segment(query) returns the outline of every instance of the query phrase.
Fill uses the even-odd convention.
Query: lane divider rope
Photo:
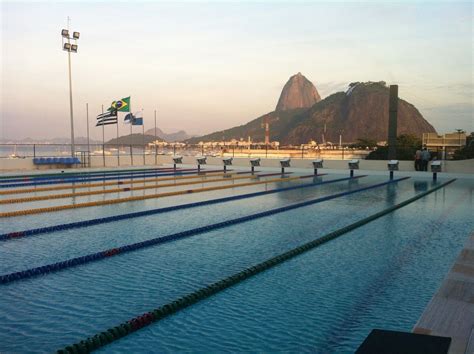
[[[206,173],[198,175],[183,176],[179,175],[171,177],[163,177],[144,179],[135,179],[120,181],[104,182],[65,186],[43,187],[32,188],[26,189],[0,190],[0,195],[20,194],[27,193],[32,193],[50,191],[61,190],[76,189],[96,187],[112,186],[119,185],[139,183],[147,183],[165,181],[175,180],[190,179],[194,179],[211,176],[222,176],[236,174],[248,174],[252,172],[230,172],[226,173],[218,172],[206,172]]]
[[[51,174],[45,174],[27,175],[23,176],[19,175],[13,176],[2,176],[0,179],[0,184],[9,182],[24,181],[30,181],[52,179],[56,179],[71,178],[75,176],[83,177],[96,176],[114,175],[129,174],[143,174],[144,172],[169,170],[174,169],[171,167],[163,167],[159,168],[153,168],[133,170],[134,169],[120,170],[109,170],[102,172],[103,171],[80,172],[73,173],[71,172]]]
[[[31,209],[27,209],[0,213],[0,218],[37,214],[49,212],[53,212],[65,210],[99,206],[109,205],[135,201],[140,201],[150,199],[155,199],[165,197],[174,196],[193,193],[197,193],[234,188],[279,182],[284,182],[301,178],[298,176],[296,177],[290,177],[253,182],[248,182],[228,185],[205,187],[194,189],[183,190],[153,194],[112,199],[63,205]],[[280,173],[276,173],[276,175],[280,175]]]
[[[40,173],[32,174],[16,175],[12,175],[0,176],[0,180],[15,178],[23,178],[21,179],[29,178],[58,176],[79,175],[102,174],[113,174],[123,172],[141,172],[145,171],[167,169],[172,167],[150,167],[146,168],[122,169],[97,170],[79,171],[64,172],[48,173]]]
[[[118,340],[142,328],[159,321],[175,313],[196,303],[212,296],[226,289],[238,284],[256,275],[305,253],[321,246],[345,234],[369,223],[409,204],[455,181],[453,179],[431,189],[393,206],[318,238],[250,267],[209,285],[192,292],[168,303],[104,331],[96,334],[78,342],[58,350],[57,354],[76,353],[89,353],[102,347]]]
[[[73,178],[59,180],[49,181],[30,182],[5,184],[1,185],[0,186],[1,189],[9,188],[26,187],[42,185],[65,184],[78,183],[82,183],[98,181],[115,180],[120,180],[125,179],[134,178],[133,173],[128,175],[112,176],[101,177]],[[135,176],[138,177],[143,176],[143,177],[166,176],[178,175],[193,174],[197,174],[197,169],[183,169],[174,171],[172,168],[170,171],[166,171],[145,173],[141,173],[140,176]],[[212,172],[223,171],[221,170],[215,170]]]
[[[54,194],[39,196],[26,197],[0,200],[0,204],[10,204],[30,202],[56,199],[80,197],[86,196],[106,194],[123,192],[143,190],[179,186],[199,184],[204,184],[218,182],[226,182],[243,179],[254,179],[258,177],[257,175],[231,177],[225,178],[225,174],[223,178],[217,178],[205,180],[190,181],[151,185],[145,186],[134,186],[100,190],[58,194]]]
[[[20,179],[8,180],[0,181],[0,186],[5,184],[17,182],[21,183],[22,185],[37,184],[43,181],[49,181],[59,183],[61,183],[65,181],[81,179],[86,180],[94,178],[117,177],[125,175],[131,178],[149,175],[152,174],[158,174],[168,172],[174,172],[188,170],[194,170],[194,168],[180,169],[175,170],[172,168],[164,168],[157,170],[152,170],[140,172],[131,172],[121,173],[111,174],[113,173],[103,174],[99,173],[87,175],[81,175],[81,174],[69,176],[45,177],[41,177],[30,179]]]
[[[298,189],[311,187],[365,177],[365,175],[361,175],[352,178],[348,177],[326,181],[317,182],[268,190],[209,200],[167,207],[159,208],[136,212],[123,214],[100,218],[92,219],[70,223],[50,226],[20,231],[11,232],[0,235],[0,241],[4,241],[48,233],[57,232],[70,229],[86,227],[134,218],[147,216],[170,212],[185,209],[222,203],[232,201],[260,196]]]
[[[4,284],[62,270],[122,254],[189,237],[228,227],[234,225],[280,213],[312,205],[333,199],[369,190],[408,179],[410,177],[404,177],[356,189],[335,194],[285,206],[268,210],[229,220],[192,229],[127,245],[118,247],[54,263],[0,276],[0,284]]]

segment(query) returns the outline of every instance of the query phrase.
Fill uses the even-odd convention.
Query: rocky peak
[[[299,72],[295,75],[291,76],[287,83],[285,85],[281,93],[278,103],[276,107],[276,111],[283,111],[298,108],[308,108],[313,106],[313,105],[321,100],[320,96],[316,88],[311,81]]]

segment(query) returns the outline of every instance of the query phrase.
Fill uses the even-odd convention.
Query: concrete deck
[[[452,342],[450,347],[449,354],[470,354],[474,353],[474,232],[473,232],[440,287],[428,305],[412,331],[416,333],[452,337]]]
[[[442,172],[437,177],[444,176],[448,178],[455,176],[460,176],[454,178],[474,178],[474,159],[468,160],[447,160],[442,162]],[[10,173],[21,170],[27,171],[42,170],[52,171],[53,167],[46,165],[33,165],[33,158],[18,158],[14,159],[0,158],[0,173]],[[172,156],[168,155],[157,155],[156,160],[154,155],[145,155],[145,162],[142,156],[134,156],[133,163],[129,156],[120,156],[120,167],[129,168],[133,165],[133,167],[172,165]],[[387,161],[381,160],[364,160],[360,159],[360,171],[367,171],[371,173],[380,172],[387,173]],[[116,156],[105,156],[105,167],[102,156],[91,156],[91,167],[96,168],[106,168],[108,169],[118,167],[118,161]],[[339,171],[348,169],[348,159],[343,160],[324,160],[324,168],[320,170],[325,173],[332,170]],[[431,172],[418,172],[414,171],[414,163],[411,161],[400,161],[399,166],[399,173],[409,173],[418,176],[424,176],[431,175]],[[291,158],[291,169],[312,169],[312,159],[305,159]],[[264,168],[280,168],[279,158],[261,158],[261,166]],[[232,161],[235,167],[250,168],[250,158],[237,157]],[[222,157],[208,157],[207,162],[210,165],[222,166]],[[196,157],[190,156],[183,156],[183,165],[189,165],[196,166]],[[67,168],[68,171],[73,168]]]

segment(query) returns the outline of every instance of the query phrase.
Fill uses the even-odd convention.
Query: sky
[[[300,72],[315,84],[322,98],[347,88],[349,83],[357,81],[381,81],[399,85],[399,96],[415,105],[440,134],[460,128],[469,132],[474,131],[473,28],[473,5],[469,2],[410,1],[396,2],[311,2],[253,1],[237,2],[132,2],[103,1],[23,2],[1,1],[1,68],[0,137],[4,139],[70,137],[68,69],[67,53],[62,50],[61,28],[67,28],[67,16],[71,18],[70,29],[81,33],[77,55],[72,53],[72,80],[75,136],[87,136],[86,102],[89,107],[90,137],[101,141],[102,129],[94,126],[95,117],[115,99],[131,96],[132,111],[143,109],[146,129],[153,128],[155,109],[157,113],[157,125],[167,133],[183,129],[190,134],[203,134],[243,124],[274,109],[283,86],[290,76]],[[106,138],[115,137],[115,126],[106,126]],[[126,134],[130,128],[120,123],[120,134]]]

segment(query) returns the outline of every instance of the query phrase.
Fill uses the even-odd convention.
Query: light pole
[[[70,110],[71,132],[71,153],[72,157],[75,157],[74,128],[73,119],[73,110],[72,87],[71,62],[71,52],[76,53],[78,49],[77,40],[79,39],[80,33],[78,32],[73,32],[72,37],[70,37],[69,30],[69,16],[68,18],[68,29],[62,29],[61,34],[62,35],[63,49],[64,51],[68,52],[68,60],[69,82],[69,92]],[[73,44],[71,44],[71,40],[75,40]]]
[[[342,160],[344,160],[344,150],[342,144],[342,135],[344,132],[343,128],[342,130],[341,128],[339,131],[339,147],[341,148],[342,152]]]
[[[463,129],[456,129],[456,130],[458,133],[459,145],[461,149],[462,144],[461,143],[461,134],[465,132],[464,131]]]

